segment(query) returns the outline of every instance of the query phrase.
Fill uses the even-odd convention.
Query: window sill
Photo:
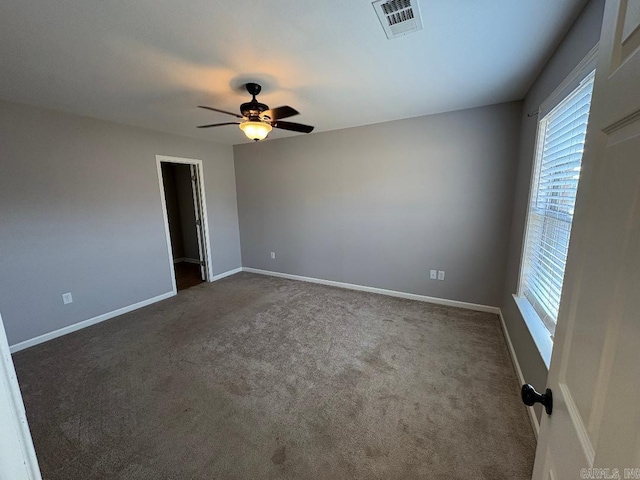
[[[517,296],[514,293],[513,297],[533,339],[545,365],[549,369],[550,362],[553,345],[553,341],[548,330],[531,305],[526,298]]]

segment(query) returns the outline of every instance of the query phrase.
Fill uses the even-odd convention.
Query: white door
[[[205,240],[203,224],[203,214],[202,197],[200,189],[200,179],[199,177],[198,166],[191,164],[190,166],[191,180],[194,208],[196,221],[196,231],[198,243],[201,277],[203,281],[208,281],[206,266],[208,262],[206,258]]]
[[[607,0],[589,123],[562,299],[547,387],[553,391],[554,409],[551,416],[543,415],[533,475],[533,480],[596,478],[640,478],[640,0]]]
[[[41,478],[20,392],[2,321],[0,317],[0,480],[40,480]]]

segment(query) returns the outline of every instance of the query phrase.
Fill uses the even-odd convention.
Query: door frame
[[[177,289],[173,256],[166,202],[163,176],[161,167],[162,163],[175,163],[179,164],[192,165],[197,169],[199,186],[200,200],[202,207],[202,225],[204,236],[203,255],[206,268],[206,281],[211,283],[213,276],[213,268],[211,258],[211,248],[207,209],[206,196],[204,181],[203,164],[202,160],[162,155],[156,155],[156,159],[162,211],[165,231],[173,294],[177,294]]]
[[[200,176],[197,167],[194,165],[189,165],[190,169],[191,184],[192,190],[192,200],[196,221],[196,232],[198,247],[198,252],[200,264],[201,280],[208,280],[208,268],[206,264],[202,259],[207,258],[206,251],[203,222],[204,210],[202,204],[201,187],[199,181]]]
[[[0,421],[3,426],[0,430],[0,478],[10,478],[14,480],[41,480],[41,475],[33,443],[28,424],[25,409],[1,316],[0,317]]]

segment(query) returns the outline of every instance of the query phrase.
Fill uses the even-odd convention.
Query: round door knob
[[[545,408],[546,414],[551,415],[553,408],[553,402],[552,391],[548,387],[543,395],[537,392],[533,386],[529,384],[526,384],[522,386],[521,394],[522,400],[525,404],[525,405],[532,406],[536,403],[541,403]]]

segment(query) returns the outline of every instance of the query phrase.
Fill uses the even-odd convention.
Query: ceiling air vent
[[[377,14],[388,39],[396,38],[416,31],[422,30],[422,24],[418,4],[418,0],[378,0],[373,2],[373,6]]]

